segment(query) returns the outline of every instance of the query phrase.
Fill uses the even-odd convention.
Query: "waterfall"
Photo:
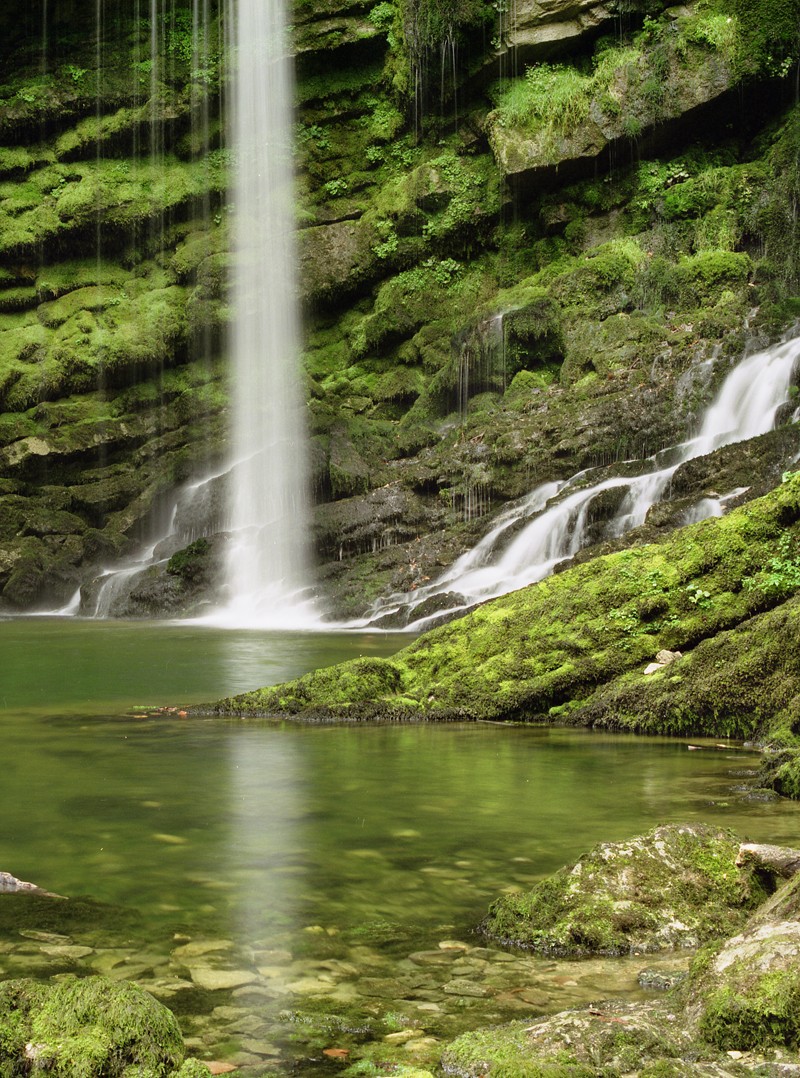
[[[663,497],[677,468],[683,463],[729,444],[761,435],[773,428],[778,410],[788,400],[793,374],[800,355],[800,336],[745,358],[727,375],[715,399],[707,410],[697,436],[640,463],[642,473],[634,478],[615,476],[592,483],[590,473],[581,472],[563,484],[545,483],[519,502],[504,511],[488,534],[435,581],[410,593],[396,594],[375,604],[362,625],[384,617],[419,630],[441,615],[442,608],[463,610],[545,578],[559,562],[571,557],[592,541],[592,506],[600,496],[618,489],[621,495],[612,517],[605,526],[604,537],[617,537],[644,523],[649,509]],[[726,498],[704,498],[690,511],[687,523],[722,514]],[[437,607],[436,597],[446,597],[449,601]],[[741,490],[729,493],[728,499],[740,494]]]
[[[222,618],[235,624],[282,625],[307,622],[311,612],[302,597],[308,559],[307,477],[302,396],[298,379],[299,329],[293,174],[291,64],[287,45],[283,0],[237,0],[233,5],[235,56],[233,111],[235,262],[233,285],[235,319],[232,334],[232,441],[234,462],[231,471],[231,540],[226,572],[230,598]]]

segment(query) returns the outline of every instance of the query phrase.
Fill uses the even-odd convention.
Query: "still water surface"
[[[211,719],[141,718],[125,712],[134,705],[199,702],[295,676],[305,670],[361,654],[388,654],[404,642],[396,637],[238,632],[180,625],[17,619],[0,621],[0,747],[3,763],[0,868],[70,898],[71,902],[3,896],[0,920],[0,976],[103,972],[139,980],[179,1013],[193,1053],[235,1061],[243,1074],[330,1074],[362,1056],[425,1062],[435,1057],[437,1044],[464,1028],[573,1005],[612,994],[634,995],[642,960],[560,963],[488,949],[473,930],[493,898],[507,888],[525,888],[601,840],[619,840],[668,820],[720,822],[756,840],[797,844],[798,806],[749,800],[744,787],[758,758],[734,747],[688,752],[684,742],[490,725],[303,727]]]

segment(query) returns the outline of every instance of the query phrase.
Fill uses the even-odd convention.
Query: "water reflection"
[[[242,736],[233,738],[227,744],[230,779],[230,793],[227,810],[228,841],[219,874],[234,889],[233,904],[234,933],[239,941],[255,941],[263,947],[274,944],[276,935],[294,929],[300,903],[299,890],[304,885],[303,874],[296,871],[301,847],[300,830],[305,813],[302,762],[297,743],[292,738],[263,736],[264,732],[242,732]]]

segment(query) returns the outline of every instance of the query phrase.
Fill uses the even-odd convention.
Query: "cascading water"
[[[546,483],[502,514],[489,533],[470,551],[463,555],[440,578],[412,593],[396,594],[377,603],[360,625],[391,618],[410,628],[421,629],[441,614],[431,610],[437,597],[458,597],[458,605],[445,604],[452,610],[461,610],[543,579],[558,563],[574,555],[591,541],[592,503],[603,493],[620,488],[625,491],[604,534],[615,538],[644,523],[648,510],[662,498],[679,465],[729,444],[761,435],[773,428],[778,409],[786,403],[795,366],[800,358],[800,336],[745,358],[730,372],[706,414],[697,436],[642,463],[648,469],[636,478],[614,476],[589,485],[584,471],[563,484]],[[704,498],[691,510],[691,522],[722,513],[725,499]]]
[[[222,605],[204,619],[217,624],[266,627],[309,626],[317,622],[312,606],[302,595],[307,583],[308,520],[303,402],[297,374],[299,343],[295,241],[291,59],[287,45],[283,0],[227,0],[220,26],[230,64],[229,90],[224,99],[228,145],[233,163],[233,192],[228,215],[233,224],[232,306],[235,312],[231,331],[232,451],[227,467],[179,490],[165,530],[152,521],[152,540],[124,563],[103,574],[86,589],[82,607],[99,617],[131,612],[129,596],[152,569],[165,566],[170,555],[202,534],[225,533],[228,538]],[[150,131],[144,149],[153,167],[165,161],[164,84],[174,49],[186,45],[176,38],[176,15],[168,0],[136,0],[149,14],[148,100],[145,106]],[[212,6],[208,0],[191,0],[191,145],[208,153],[211,133],[207,79],[211,63],[209,33]],[[164,245],[165,221],[158,219],[146,241],[156,250]],[[194,353],[210,357],[212,345],[207,332],[193,341]],[[228,487],[227,511],[218,511],[220,486]],[[200,212],[210,218],[212,204],[206,195]],[[204,520],[198,535],[193,533],[194,518]]]
[[[234,189],[235,245],[233,355],[233,454],[230,531],[234,532],[227,561],[227,580],[231,598],[221,616],[229,622],[264,626],[308,623],[311,612],[301,593],[306,582],[308,521],[302,402],[296,367],[299,353],[291,121],[291,74],[282,1],[237,0],[229,12],[235,28],[234,127],[235,185]]]

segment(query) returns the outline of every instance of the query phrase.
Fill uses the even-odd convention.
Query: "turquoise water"
[[[243,1074],[324,1074],[343,1066],[323,1053],[332,1046],[358,1057],[428,1061],[442,1042],[464,1028],[584,1002],[599,995],[635,994],[637,962],[556,963],[486,948],[474,929],[492,899],[507,888],[525,888],[601,840],[621,839],[668,820],[720,822],[755,840],[797,844],[798,806],[749,800],[742,787],[758,758],[733,746],[688,752],[685,743],[557,730],[470,726],[297,727],[253,721],[134,717],[130,706],[199,702],[278,680],[356,654],[386,654],[403,642],[396,637],[237,633],[187,626],[20,619],[0,622],[0,737],[3,767],[0,867],[71,900],[9,896],[0,897],[0,976],[101,971],[138,980],[179,1012],[192,1052],[235,1061]],[[485,995],[458,995],[467,983],[481,985]],[[386,1036],[412,1034],[400,1047]]]

